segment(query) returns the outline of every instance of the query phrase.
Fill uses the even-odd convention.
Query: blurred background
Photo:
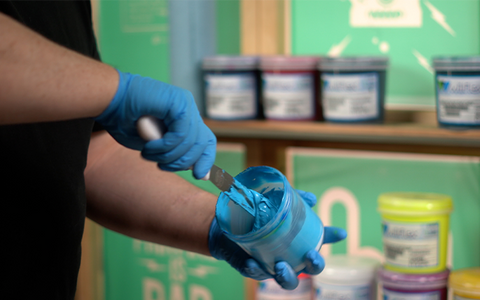
[[[94,0],[92,4],[96,34],[102,60],[122,71],[141,74],[188,89],[192,92],[207,124],[217,136],[219,142],[216,164],[235,176],[249,166],[269,165],[283,172],[295,188],[313,192],[319,200],[314,209],[325,224],[346,228],[349,235],[346,241],[321,249],[324,256],[339,254],[369,257],[384,263],[381,215],[376,208],[379,195],[389,192],[441,193],[452,197],[454,208],[450,220],[447,266],[453,270],[480,266],[480,115],[480,100],[472,104],[478,118],[464,126],[443,126],[437,115],[439,108],[437,90],[439,71],[432,62],[435,57],[467,56],[475,63],[475,57],[480,55],[480,0],[109,0]],[[259,113],[249,120],[208,118],[208,87],[202,63],[206,57],[217,57],[221,55],[232,57],[254,56],[261,60],[272,55],[284,57],[300,56],[324,58],[361,57],[388,57],[385,88],[378,91],[385,99],[380,108],[384,115],[376,124],[327,122],[322,115],[322,93],[316,92],[314,99],[315,118],[307,120],[273,120],[262,115],[262,92],[266,77],[258,82]],[[226,264],[204,256],[128,238],[87,222],[83,244],[83,257],[76,299],[114,300],[133,299],[207,300],[212,299],[305,299],[279,295],[275,298],[261,298],[258,283],[244,278]],[[218,193],[212,184],[194,180],[190,172],[179,172],[180,176],[213,193]],[[315,65],[315,85],[326,80]],[[260,76],[271,69],[251,68]],[[479,68],[469,71],[468,76],[480,76]],[[317,297],[313,288],[310,299]]]

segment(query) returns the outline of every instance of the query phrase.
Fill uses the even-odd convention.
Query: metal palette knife
[[[227,192],[232,189],[240,191],[239,193],[245,197],[231,197],[230,199],[240,206],[251,215],[255,217],[255,209],[253,201],[249,199],[236,186],[241,184],[237,182],[232,176],[224,170],[215,165],[213,165],[211,169],[202,180],[210,180],[220,191]],[[137,129],[140,136],[147,141],[161,139],[164,134],[166,129],[162,122],[156,118],[151,116],[144,116],[139,119],[137,123]]]

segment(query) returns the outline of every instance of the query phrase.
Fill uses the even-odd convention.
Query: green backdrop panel
[[[453,245],[450,258],[454,269],[480,266],[480,217],[480,159],[451,156],[376,153],[372,152],[323,150],[309,150],[293,147],[289,152],[288,172],[290,180],[296,188],[313,192],[318,198],[316,209],[320,217],[326,224],[346,228],[349,235],[347,240],[334,245],[329,249],[330,253],[342,253],[361,254],[383,258],[381,217],[377,209],[377,200],[379,195],[386,192],[430,192],[450,195],[454,202],[454,211],[451,216],[451,241]]]
[[[216,0],[217,42],[217,54],[239,55],[240,51],[240,0]]]
[[[464,0],[460,1],[442,0],[326,0],[319,1],[300,0],[292,0],[292,54],[338,55],[343,56],[368,55],[386,55],[390,57],[390,66],[387,76],[387,104],[434,106],[434,81],[431,58],[438,55],[471,55],[480,54],[480,0]]]
[[[114,1],[100,0],[99,5],[99,46],[102,60],[122,71],[139,74],[167,82],[170,80],[169,71],[169,31],[168,4],[167,0],[130,0]]]
[[[226,263],[209,257],[130,238],[105,229],[104,236],[105,285],[106,300],[126,300],[141,299],[148,300],[173,299],[206,300],[221,299],[244,300],[244,278]],[[245,162],[245,151],[242,145],[228,145],[222,144],[218,146],[216,164],[233,175],[240,173],[244,168]],[[208,191],[218,194],[218,190],[209,182],[195,180],[189,171],[177,173],[182,177]]]

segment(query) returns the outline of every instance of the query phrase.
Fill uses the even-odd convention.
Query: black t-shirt
[[[84,180],[83,175],[93,121],[88,118],[68,121],[18,125],[0,126],[0,193],[1,257],[0,270],[3,275],[0,281],[0,299],[74,299],[81,252],[81,240],[83,232],[86,207]],[[8,15],[55,42],[91,57],[98,58],[95,40],[92,27],[90,1],[10,1],[0,0],[0,11]]]

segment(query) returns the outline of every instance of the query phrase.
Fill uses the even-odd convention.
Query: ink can
[[[259,90],[258,57],[254,56],[230,56],[225,55],[219,56],[204,57],[202,65],[204,85],[205,111],[207,118],[218,120],[240,120],[255,119],[259,117]]]
[[[301,272],[306,266],[306,253],[314,249],[319,252],[323,243],[324,233],[324,227],[318,216],[290,184],[284,175],[276,169],[266,166],[259,166],[249,168],[237,175],[235,179],[246,187],[261,194],[270,201],[274,201],[278,208],[265,224],[256,230],[253,230],[256,219],[260,214],[251,215],[240,206],[236,204],[224,193],[220,194],[217,201],[215,216],[218,224],[226,236],[259,262],[265,271],[272,275],[276,275],[275,270],[275,264],[280,261],[286,261],[295,272]],[[260,207],[255,207],[257,213]]]
[[[449,275],[449,271],[448,269],[441,272],[428,274],[409,274],[394,272],[381,268],[378,272],[378,280],[381,287],[382,296],[381,299],[388,300],[447,300],[447,284]]]
[[[480,56],[453,56],[451,57],[435,57],[433,60],[433,67],[435,70],[435,83],[436,103],[437,119],[440,126],[455,129],[465,129],[480,128]]]
[[[276,283],[274,279],[269,279],[261,281],[258,284],[256,294],[256,300],[312,300],[313,286],[312,280],[311,276],[302,273],[298,277],[299,283],[297,287],[293,290],[288,290],[284,289]]]
[[[318,108],[318,79],[316,67],[320,57],[308,56],[265,56],[260,58],[260,66],[262,85],[262,100],[265,118],[269,120],[294,121],[312,121],[318,119],[319,115]]]
[[[321,103],[324,119],[329,122],[348,123],[382,123],[384,119],[385,93],[386,85],[386,72],[388,65],[388,57],[369,57],[355,56],[353,57],[329,57],[323,58],[319,61],[318,68],[320,71],[320,77]]]
[[[380,266],[380,262],[372,258],[359,256],[341,255],[330,255],[325,258],[325,269],[318,275],[314,276],[315,296],[315,300],[376,300],[376,274],[377,270]]]
[[[479,266],[474,268],[469,268],[461,269],[454,271],[450,274],[449,281],[448,285],[453,295],[453,300],[469,300],[473,299],[478,300],[480,299],[480,270]]]
[[[382,220],[382,229],[385,258],[385,268],[390,271],[411,274],[426,274],[442,272],[446,269],[447,250],[450,214],[454,208],[451,197],[447,195],[428,193],[400,192],[381,194],[378,199],[378,207]]]

